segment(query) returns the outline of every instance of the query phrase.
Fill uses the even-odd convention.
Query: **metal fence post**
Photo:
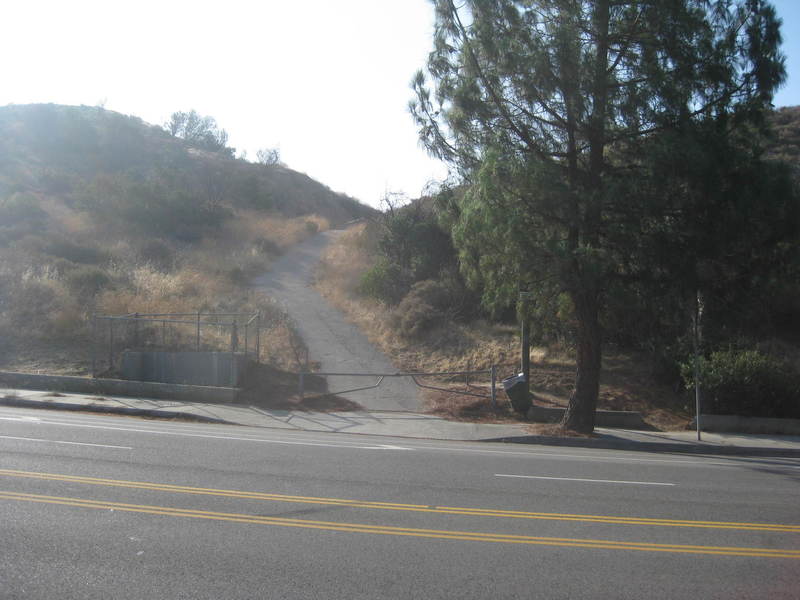
[[[198,310],[196,320],[197,318],[196,327],[196,351],[200,352],[200,320],[201,314]]]
[[[496,365],[492,364],[491,367],[491,401],[493,409],[497,410],[496,393]]]
[[[91,370],[92,378],[96,377],[96,350],[97,340],[96,338],[97,334],[97,318],[96,313],[92,313],[91,340]]]
[[[110,318],[109,323],[109,353],[108,358],[109,366],[109,370],[113,369],[113,359],[114,337],[114,320]]]
[[[261,318],[260,312],[258,310],[256,320],[256,362],[259,363],[260,361],[260,340]]]
[[[304,399],[304,373],[301,369],[301,371],[299,374],[299,378],[298,393],[301,401],[305,400]]]
[[[134,344],[133,342],[134,349],[138,349],[139,345],[139,312],[134,313]]]

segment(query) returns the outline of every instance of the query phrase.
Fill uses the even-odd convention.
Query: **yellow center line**
[[[353,523],[295,519],[243,514],[113,502],[5,491],[0,491],[0,499],[108,510],[132,512],[165,516],[185,517],[242,523],[372,534],[483,542],[570,547],[711,555],[800,559],[800,550],[761,548],[666,544],[590,539],[531,536],[491,533],[410,528]]]
[[[222,489],[195,487],[156,483],[23,471],[18,470],[0,469],[0,476],[28,478],[94,485],[139,489],[154,491],[246,499],[373,509],[487,517],[567,521],[630,525],[679,527],[800,533],[800,525],[761,523],[705,521],[630,517],[533,512],[505,510],[406,504],[331,498],[300,496]]]

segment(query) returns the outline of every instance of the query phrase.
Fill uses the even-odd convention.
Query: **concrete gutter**
[[[0,405],[28,408],[79,411],[165,419],[180,419],[263,428],[357,435],[375,435],[406,439],[431,439],[457,441],[480,441],[529,444],[579,448],[653,452],[681,454],[800,458],[800,436],[787,437],[707,433],[699,444],[692,431],[664,432],[598,428],[591,437],[564,437],[529,435],[523,425],[481,424],[448,421],[431,415],[399,412],[318,412],[271,410],[246,405],[185,403],[141,398],[98,398],[87,395],[8,390],[0,391]]]
[[[645,430],[649,428],[642,418],[641,413],[633,411],[619,411],[597,410],[595,414],[595,424],[599,427],[606,427],[630,429],[638,429]],[[562,420],[566,409],[559,407],[546,407],[534,405],[529,410],[527,415],[530,420],[541,423],[556,423]]]
[[[239,389],[235,388],[201,386],[108,379],[95,379],[86,377],[45,375],[0,371],[0,384],[13,388],[77,393],[99,395],[105,394],[132,397],[152,398],[205,403],[232,403],[237,400]]]
[[[537,435],[489,439],[481,441],[553,446],[579,448],[670,453],[683,454],[767,457],[776,457],[791,458],[800,457],[800,449],[796,448],[750,447],[714,443],[671,441],[656,441],[650,442],[600,434],[596,434],[588,437],[569,437],[541,436]]]
[[[81,412],[87,412],[169,420],[181,420],[217,424],[237,424],[226,420],[190,412],[150,408],[106,405],[100,400],[86,404],[77,404],[73,402],[64,402],[49,399],[45,400],[32,399],[10,396],[0,397],[0,405],[21,408],[45,409]]]
[[[800,419],[765,418],[755,417],[745,417],[734,415],[700,415],[701,431],[716,432],[760,434],[800,435]],[[696,429],[696,418],[690,423],[690,428]]]

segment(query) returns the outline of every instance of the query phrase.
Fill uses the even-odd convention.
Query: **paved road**
[[[294,247],[274,264],[271,271],[256,280],[256,286],[277,300],[295,321],[299,332],[309,349],[310,360],[320,362],[320,371],[351,373],[394,373],[398,370],[385,355],[370,343],[357,327],[350,323],[313,288],[313,272],[323,250],[341,231],[326,231]],[[379,388],[343,395],[370,410],[417,410],[419,406],[418,390],[412,381],[403,378],[386,379]],[[359,377],[332,377],[328,379],[330,392],[362,388],[373,384],[378,380]]]
[[[367,436],[278,431],[229,426],[189,424],[0,408],[0,598],[365,598],[797,598],[800,587],[800,461],[793,459],[746,459],[413,440]]]

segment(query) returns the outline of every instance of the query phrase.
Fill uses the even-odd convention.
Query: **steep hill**
[[[769,148],[769,152],[772,157],[782,160],[792,165],[796,172],[800,173],[800,106],[781,107],[773,112],[770,118],[775,137]]]
[[[127,116],[100,108],[51,105],[11,105],[0,108],[0,198],[22,191],[61,197],[67,200],[78,200],[98,177],[120,177],[135,183],[158,181],[165,187],[180,188],[182,193],[193,195],[198,202],[208,201],[225,204],[230,207],[269,210],[290,217],[315,213],[337,223],[375,211],[342,194],[338,194],[307,176],[280,165],[266,166],[233,159],[227,153],[210,153],[172,136],[160,127],[147,124],[139,118]]]
[[[317,231],[377,212],[286,166],[255,164],[233,158],[230,148],[215,152],[191,144],[141,120],[99,108],[50,105],[0,106],[0,369],[87,373],[91,315],[142,312],[247,311],[262,310],[271,341],[265,352],[279,367],[296,353],[296,345],[281,309],[248,290],[252,277],[269,269],[270,263],[288,247]]]

